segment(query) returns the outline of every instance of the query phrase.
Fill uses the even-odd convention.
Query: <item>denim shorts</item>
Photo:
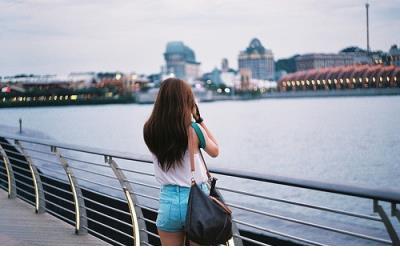
[[[157,228],[162,231],[171,232],[176,232],[183,231],[185,223],[189,195],[190,191],[190,187],[186,187],[177,185],[162,185],[160,193],[160,201],[157,219],[156,224]],[[208,195],[209,194],[209,190],[206,183],[201,183],[203,184],[199,184],[200,188]]]

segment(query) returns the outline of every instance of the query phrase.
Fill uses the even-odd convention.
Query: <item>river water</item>
[[[208,163],[214,166],[330,182],[347,183],[374,188],[400,190],[400,96],[387,97],[306,98],[296,99],[269,99],[245,101],[229,101],[205,103],[200,103],[200,110],[209,128],[217,138],[220,146],[220,156],[214,159],[208,158]],[[152,109],[152,105],[142,105],[131,104],[123,105],[81,106],[0,109],[0,124],[17,127],[19,118],[23,119],[23,127],[40,131],[57,140],[67,143],[125,151],[135,154],[149,154],[142,137],[142,128]],[[299,194],[299,200],[303,201],[309,197]],[[371,203],[364,207],[371,212]]]

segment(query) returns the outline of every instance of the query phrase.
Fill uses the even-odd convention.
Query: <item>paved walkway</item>
[[[36,214],[32,206],[19,199],[8,199],[6,192],[0,189],[0,246],[21,246],[25,245],[30,246],[84,246],[107,245],[107,243],[91,235],[75,235],[74,231],[74,227],[62,221],[47,213],[40,214]]]

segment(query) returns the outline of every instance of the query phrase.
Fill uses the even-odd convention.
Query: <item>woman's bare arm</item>
[[[205,138],[206,144],[206,146],[204,150],[212,157],[217,157],[219,154],[219,147],[217,141],[211,132],[207,127],[204,122],[201,122],[200,124],[200,128],[202,131]]]

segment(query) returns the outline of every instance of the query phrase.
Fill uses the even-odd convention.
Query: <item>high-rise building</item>
[[[245,70],[248,75],[250,71],[250,77],[254,79],[265,80],[274,80],[275,76],[275,67],[273,54],[271,50],[265,48],[257,38],[253,38],[246,49],[240,52],[238,59],[239,71]]]
[[[200,62],[196,62],[195,54],[193,50],[180,41],[168,42],[164,56],[166,63],[166,71],[172,74],[176,77],[187,81],[192,82],[200,77]]]
[[[330,67],[345,66],[354,64],[354,57],[345,53],[333,54],[329,54],[313,53],[311,54],[307,54],[296,57],[295,62],[296,60],[296,70],[299,71],[312,69],[316,69]]]

